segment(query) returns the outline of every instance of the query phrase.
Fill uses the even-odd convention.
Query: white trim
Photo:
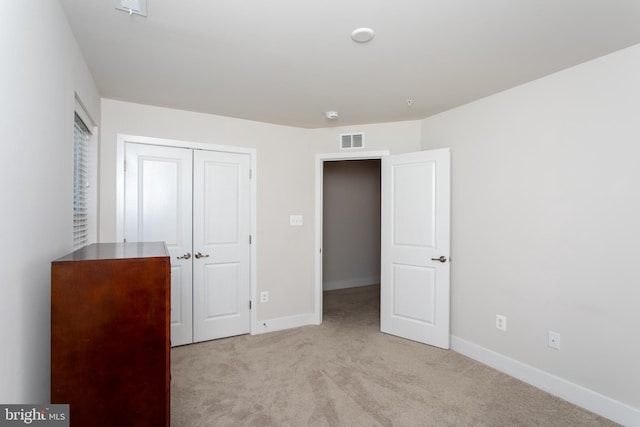
[[[270,319],[258,321],[258,329],[254,334],[260,334],[304,326],[313,325],[315,324],[315,317],[313,313],[306,314],[303,314]]]
[[[314,293],[314,324],[322,324],[322,293],[323,289],[322,276],[322,244],[323,202],[323,162],[328,161],[351,160],[358,160],[381,159],[391,153],[388,150],[372,151],[341,153],[316,154],[315,181],[315,270]]]
[[[125,234],[124,230],[125,190],[124,161],[125,163],[125,136],[117,135],[116,148],[116,242],[123,242]]]
[[[250,333],[254,334],[258,333],[258,325],[256,304],[258,300],[257,295],[257,231],[257,150],[252,148],[230,146],[148,137],[118,134],[116,148],[116,240],[121,242],[124,238],[124,177],[125,143],[133,143],[212,151],[245,154],[250,156],[251,177],[250,182],[250,233],[251,237],[250,254],[250,296],[252,303]]]
[[[252,148],[240,147],[206,143],[169,139],[119,134],[117,136],[119,143],[122,139],[122,143],[129,142],[141,144],[145,144],[176,147],[181,148],[195,149],[234,153],[239,153],[255,155],[256,149]]]
[[[640,410],[591,390],[521,362],[452,335],[451,340],[451,349],[473,359],[569,402],[623,425],[630,426],[640,426]]]
[[[90,114],[79,96],[76,92],[74,95],[75,103],[75,112],[79,115],[81,119],[89,129],[92,133],[97,126],[97,123]]]

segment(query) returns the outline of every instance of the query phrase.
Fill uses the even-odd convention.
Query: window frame
[[[76,95],[74,114],[73,137],[73,195],[71,240],[72,248],[76,250],[89,244],[97,242],[98,228],[98,156],[97,127]],[[77,120],[84,125],[85,134],[84,145],[84,170],[83,182],[77,183],[77,160],[76,135]],[[84,212],[77,212],[76,202],[78,197],[85,202]],[[81,232],[82,237],[78,236],[78,227],[82,228]]]

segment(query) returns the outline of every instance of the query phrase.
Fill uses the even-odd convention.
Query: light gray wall
[[[639,45],[423,121],[306,130],[106,100],[98,104],[99,94],[57,2],[7,2],[0,17],[0,61],[9,65],[0,68],[0,134],[4,150],[0,162],[3,198],[11,208],[0,210],[0,232],[4,244],[0,252],[4,275],[0,293],[0,403],[46,402],[49,398],[49,297],[50,261],[71,250],[72,174],[72,126],[75,91],[96,121],[103,119],[101,173],[101,240],[115,239],[115,134],[120,133],[252,147],[258,151],[258,288],[270,291],[270,303],[258,308],[258,317],[266,319],[313,311],[314,266],[314,206],[315,154],[338,152],[339,133],[365,131],[367,151],[386,149],[396,153],[443,147],[452,148],[452,334],[640,409],[640,342],[637,337],[640,320],[640,273],[637,266],[640,210],[640,143],[640,49]],[[550,350],[545,346],[548,329],[562,333],[562,350]],[[508,315],[508,333],[494,330],[495,313]],[[304,214],[305,227],[288,227],[289,214]]]
[[[3,2],[0,19],[0,139],[2,146],[0,161],[3,207],[0,211],[0,234],[3,243],[0,252],[3,276],[0,288],[0,403],[36,403],[49,402],[50,376],[50,262],[70,251],[72,247],[73,147],[74,92],[78,94],[94,119],[100,120],[99,95],[58,2],[54,1]]]
[[[347,288],[381,283],[380,282],[380,160],[354,160],[350,161],[324,161],[323,190],[323,285],[324,290]]]
[[[640,271],[638,267],[640,230],[640,50],[639,45],[424,120],[422,128],[422,149],[450,147],[452,155],[452,187],[451,322],[453,335],[640,409]],[[561,350],[547,348],[547,331],[561,332]],[[495,329],[495,314],[507,315],[507,333]]]
[[[256,305],[258,320],[279,319],[302,315],[311,315],[314,311],[315,255],[315,154],[339,151],[339,133],[361,131],[366,133],[367,150],[391,149],[398,152],[419,150],[421,121],[367,125],[354,128],[302,129],[211,115],[103,99],[102,106],[100,213],[100,240],[104,242],[116,240],[116,134],[124,134],[213,144],[256,148],[257,158],[257,231],[254,242],[257,246],[257,291],[269,291],[269,302]],[[289,216],[293,214],[303,215],[304,223],[302,227],[289,227]]]
[[[0,68],[0,135],[4,150],[0,162],[3,198],[11,208],[0,210],[0,233],[4,243],[0,253],[4,275],[0,293],[0,403],[46,402],[49,398],[49,297],[50,261],[71,250],[72,174],[72,126],[75,91],[98,123],[103,118],[101,174],[101,240],[110,242],[115,236],[115,134],[120,133],[254,147],[258,150],[258,290],[270,290],[270,303],[258,309],[260,319],[310,312],[313,308],[314,154],[337,152],[340,132],[366,131],[366,150],[415,151],[421,148],[451,147],[453,171],[452,272],[452,334],[640,409],[640,342],[637,337],[640,320],[640,272],[637,267],[640,207],[640,143],[640,46],[634,47],[420,122],[410,122],[305,130],[105,100],[101,116],[98,92],[57,1],[45,2],[8,2],[0,15],[0,61],[7,66]],[[561,351],[546,348],[546,334],[549,329],[562,333]],[[495,313],[508,315],[508,333],[494,330]],[[289,214],[305,215],[305,227],[288,227]]]
[[[301,214],[309,221],[313,216],[313,192],[308,190],[313,187],[313,157],[310,145],[305,139],[307,130],[243,120],[103,99],[102,106],[101,197],[101,241],[113,241],[116,237],[116,139],[118,134],[122,134],[173,139],[184,141],[255,148],[257,155],[257,231],[253,240],[257,247],[257,276],[259,289],[269,291],[269,303],[257,305],[259,320],[309,313],[313,310],[313,295],[307,284],[312,277],[313,255],[311,251],[300,250],[314,235],[312,226],[298,227],[289,227],[289,214]]]
[[[377,151],[386,150],[392,154],[419,151],[421,147],[421,121],[403,121],[396,122],[372,124],[356,126],[332,127],[307,130],[307,139],[312,146],[315,154],[339,154]],[[340,136],[344,133],[364,133],[364,147],[360,150],[340,150]]]

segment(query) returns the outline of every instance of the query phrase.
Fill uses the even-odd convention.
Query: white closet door
[[[383,184],[382,203],[383,210],[382,227],[381,294],[381,331],[447,349],[449,345],[449,303],[450,203],[450,154],[448,148],[389,156],[383,159],[382,180]]]
[[[194,222],[193,226],[194,274],[193,280],[194,286],[194,342],[250,333],[250,175],[250,158],[247,154],[226,153],[195,150],[194,155]]]
[[[125,211],[124,220],[125,238],[127,242],[165,241],[171,257],[171,341],[173,346],[192,343],[192,171],[192,150],[143,144],[127,143],[125,147]]]

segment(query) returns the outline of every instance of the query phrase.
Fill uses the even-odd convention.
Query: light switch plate
[[[290,225],[293,226],[302,226],[303,224],[303,216],[301,215],[291,215],[290,218]]]

